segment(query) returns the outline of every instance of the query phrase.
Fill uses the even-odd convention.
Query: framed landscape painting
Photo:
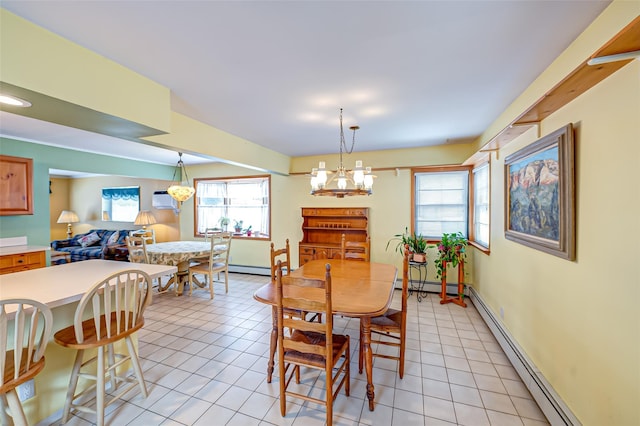
[[[574,170],[574,141],[572,124],[568,125],[542,138],[528,146],[506,157],[505,162],[505,238],[548,253],[570,260],[575,260],[575,193]]]

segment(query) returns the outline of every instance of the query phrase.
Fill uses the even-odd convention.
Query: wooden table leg
[[[363,341],[362,348],[364,352],[365,367],[367,379],[367,396],[369,400],[369,410],[374,411],[374,392],[372,364],[372,358],[373,358],[371,346],[371,330],[370,326],[371,322],[371,317],[362,317],[361,319],[362,335]]]
[[[277,346],[277,332],[278,334],[277,325],[277,307],[273,305],[272,310],[272,329],[270,341],[270,351],[267,372],[267,383],[272,383],[272,376],[274,369],[274,357]]]

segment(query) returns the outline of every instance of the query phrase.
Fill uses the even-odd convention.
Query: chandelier
[[[370,167],[363,168],[362,161],[357,159],[354,170],[346,170],[343,164],[343,151],[350,155],[353,151],[355,143],[355,134],[360,126],[351,126],[349,129],[353,131],[353,135],[351,148],[347,149],[343,128],[342,107],[340,110],[340,142],[339,165],[335,172],[328,171],[325,166],[325,162],[320,160],[318,168],[313,168],[311,174],[311,194],[317,196],[333,196],[339,198],[344,198],[345,196],[364,195],[371,195],[374,176]],[[330,188],[331,184],[335,184],[335,188]]]
[[[179,160],[176,166],[172,180],[176,181],[175,180],[176,172],[180,172],[180,178],[183,180],[178,184],[171,185],[167,190],[168,194],[177,201],[181,203],[189,199],[194,195],[195,191],[193,187],[189,185],[189,181],[184,164],[182,160],[182,154],[183,153],[179,152]]]

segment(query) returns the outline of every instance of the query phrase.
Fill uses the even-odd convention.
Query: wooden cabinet
[[[0,181],[0,216],[13,215],[33,215],[33,191],[32,187],[33,159],[0,155],[0,170],[2,175]]]
[[[46,266],[46,259],[44,251],[33,251],[35,252],[17,253],[4,255],[0,256],[0,275],[33,269],[41,268]]]
[[[369,209],[360,207],[356,208],[305,208],[302,211],[303,225],[302,223],[303,238],[299,245],[299,266],[315,258],[333,258],[340,253],[341,239],[343,233],[348,241],[366,241],[368,234],[368,223]]]

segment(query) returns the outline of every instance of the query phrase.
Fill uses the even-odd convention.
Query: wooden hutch
[[[368,223],[369,209],[361,207],[351,208],[313,208],[303,207],[302,211],[303,225],[302,223],[303,238],[299,245],[299,266],[315,258],[333,258],[336,254],[340,255],[342,233],[348,241],[366,241],[368,234]]]

